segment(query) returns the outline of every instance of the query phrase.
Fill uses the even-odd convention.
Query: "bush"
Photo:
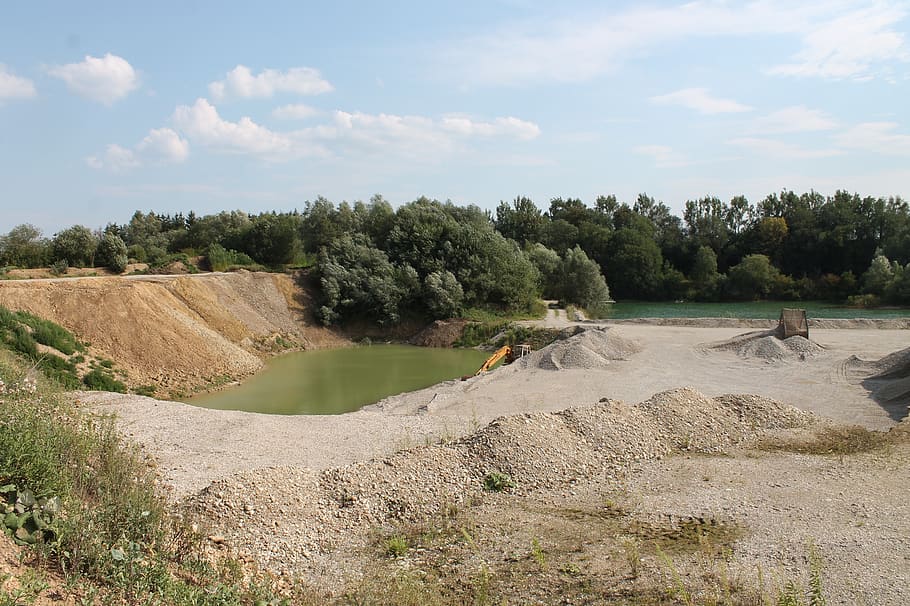
[[[83,383],[91,390],[126,393],[126,387],[124,383],[115,379],[108,373],[96,368],[87,373],[83,378]]]
[[[122,273],[126,269],[128,262],[128,251],[126,245],[120,237],[111,233],[106,233],[101,240],[98,245],[96,256],[99,262],[103,265],[108,267],[114,273]]]
[[[487,491],[496,492],[501,492],[515,487],[515,484],[509,475],[501,472],[489,472],[484,478],[484,487]]]

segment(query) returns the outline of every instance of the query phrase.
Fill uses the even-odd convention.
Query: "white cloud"
[[[189,143],[180,137],[177,132],[169,128],[153,129],[136,147],[137,151],[145,157],[168,163],[180,163],[186,160],[189,154]]]
[[[810,28],[803,37],[803,48],[793,57],[794,61],[768,69],[771,74],[790,76],[811,76],[836,79],[847,78],[867,78],[875,75],[877,65],[894,61],[907,61],[909,56],[903,34],[893,27],[906,16],[906,9],[901,5],[882,2],[848,12],[817,24]]]
[[[275,156],[285,155],[293,151],[294,143],[288,135],[274,132],[254,122],[248,117],[242,117],[238,122],[230,122],[220,117],[216,108],[203,98],[198,98],[193,106],[182,105],[177,107],[173,116],[173,121],[176,127],[190,138],[207,146],[227,151]]]
[[[754,121],[752,131],[764,133],[791,133],[829,130],[837,127],[837,123],[827,114],[819,110],[814,110],[801,105],[782,109],[757,119]]]
[[[903,35],[893,28],[905,15],[904,5],[896,0],[810,0],[798,2],[779,0],[737,3],[713,0],[696,0],[672,6],[638,6],[608,14],[593,12],[572,18],[523,21],[462,42],[456,47],[442,51],[447,73],[454,73],[467,84],[492,85],[588,81],[615,70],[628,62],[691,39],[772,36],[796,39],[803,47],[789,64],[770,68],[770,73],[830,77],[870,75],[881,66],[908,58]]]
[[[502,136],[516,138],[520,140],[530,140],[539,136],[541,131],[537,124],[510,116],[497,118],[493,122],[475,121],[468,117],[457,115],[449,115],[442,119],[440,125],[442,129],[463,136],[470,136],[493,137]]]
[[[303,104],[289,104],[274,109],[272,112],[273,117],[286,120],[304,120],[319,115],[320,111],[310,106]]]
[[[126,148],[116,144],[111,144],[106,147],[104,154],[97,156],[90,156],[86,158],[86,163],[91,167],[97,169],[105,168],[117,172],[137,167],[147,163],[182,163],[189,156],[189,144],[170,128],[151,129],[147,136],[132,149]]]
[[[322,137],[390,152],[394,151],[415,157],[421,157],[453,150],[463,141],[481,138],[505,138],[526,141],[538,137],[541,130],[537,124],[512,117],[499,117],[491,121],[477,120],[463,115],[447,115],[438,120],[422,116],[405,116],[390,114],[372,114],[336,111],[334,115],[334,128],[317,130],[317,134]]]
[[[139,87],[138,75],[129,62],[118,56],[108,53],[103,57],[86,56],[84,62],[57,66],[48,69],[49,74],[64,81],[70,90],[81,96],[107,105],[111,105]]]
[[[671,147],[663,145],[641,145],[633,148],[633,151],[638,154],[650,156],[653,158],[656,167],[661,168],[669,168],[685,166],[690,164],[684,156],[676,151]]]
[[[100,169],[106,168],[116,172],[132,168],[139,166],[139,161],[136,156],[135,152],[116,144],[109,144],[106,148],[105,153],[100,156],[90,156],[86,158],[86,162],[91,168]]]
[[[836,136],[835,140],[840,146],[852,149],[864,150],[886,155],[910,155],[910,135],[892,132],[900,126],[893,122],[870,122],[859,124]]]
[[[231,96],[245,98],[270,98],[277,93],[286,92],[302,95],[316,95],[333,91],[333,86],[323,78],[318,70],[307,67],[292,68],[284,72],[272,69],[266,69],[254,76],[248,66],[238,65],[227,74],[224,80],[214,82],[209,85],[210,93],[216,101]]]
[[[22,99],[35,97],[37,93],[33,82],[29,79],[17,76],[7,69],[5,65],[0,64],[0,100],[5,99]]]
[[[809,149],[796,145],[772,139],[743,137],[730,140],[728,143],[762,155],[780,159],[814,159],[842,155],[844,151],[834,148],[818,150]]]
[[[688,88],[650,98],[651,102],[658,105],[677,105],[697,111],[703,114],[738,113],[750,111],[754,108],[739,103],[733,100],[720,98],[711,96],[705,88]]]

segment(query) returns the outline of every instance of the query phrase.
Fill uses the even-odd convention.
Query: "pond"
[[[419,389],[475,372],[489,354],[471,349],[449,349],[425,348],[403,345],[373,345],[348,348],[291,353],[270,360],[264,370],[238,386],[188,399],[187,403],[208,408],[275,414],[339,414],[353,411],[388,396]]]
[[[815,301],[763,301],[759,302],[713,303],[685,302],[618,302],[608,306],[606,318],[615,319],[642,318],[673,318],[725,317],[769,319],[778,319],[781,308],[789,307],[806,309],[808,318],[899,318],[910,317],[910,309],[873,309],[851,308]]]

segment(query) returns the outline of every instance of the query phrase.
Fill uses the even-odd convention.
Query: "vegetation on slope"
[[[45,577],[62,579],[54,591],[67,594],[85,604],[146,604],[201,605],[282,604],[265,583],[246,578],[238,562],[207,557],[200,538],[170,512],[170,506],[155,484],[155,468],[135,449],[122,442],[111,418],[95,416],[79,409],[53,382],[40,376],[35,384],[27,380],[29,367],[7,350],[0,348],[0,493],[5,498],[3,528],[16,543],[31,546],[31,561]],[[0,604],[26,604],[29,591],[20,578],[18,589],[11,593],[0,591]]]
[[[83,389],[125,392],[127,387],[116,378],[112,362],[108,360],[87,359],[87,347],[75,338],[70,332],[57,324],[22,311],[11,311],[0,305],[0,344],[24,357],[30,364],[68,389]]]

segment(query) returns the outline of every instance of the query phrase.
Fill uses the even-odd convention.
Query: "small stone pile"
[[[500,417],[473,434],[456,441],[398,452],[394,455],[319,472],[294,468],[275,468],[246,472],[215,482],[187,503],[188,509],[222,541],[278,574],[332,576],[338,554],[362,544],[367,533],[395,524],[432,519],[449,509],[482,497],[485,477],[494,472],[507,474],[515,484],[515,495],[618,477],[632,463],[666,456],[674,451],[717,452],[761,434],[767,428],[803,427],[813,423],[814,416],[755,395],[731,395],[709,398],[688,387],[657,394],[645,402],[631,406],[607,398],[594,405],[551,413],[534,413]]]
[[[521,359],[521,368],[536,368],[548,370],[577,369],[591,370],[596,369],[603,369],[615,361],[626,360],[642,349],[635,341],[624,338],[613,329],[590,329],[581,331],[564,340],[558,341]]]
[[[800,335],[796,335],[780,340],[776,329],[766,331],[754,331],[742,334],[724,341],[706,346],[706,350],[732,352],[743,358],[760,360],[770,363],[801,361],[824,353],[824,347]]]

